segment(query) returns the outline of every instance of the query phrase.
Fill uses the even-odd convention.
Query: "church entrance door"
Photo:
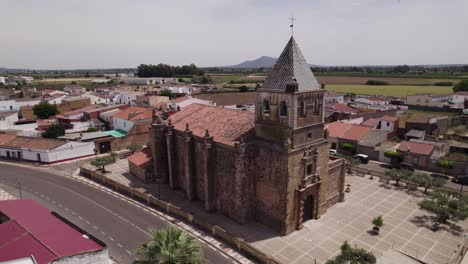
[[[304,201],[303,214],[303,222],[304,222],[313,218],[313,195],[309,195],[309,197],[308,195]]]

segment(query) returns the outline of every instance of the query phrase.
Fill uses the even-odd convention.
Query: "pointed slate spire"
[[[265,81],[262,89],[269,90],[279,90],[283,91],[286,89],[286,85],[294,79],[296,80],[298,87],[298,91],[307,91],[320,89],[320,85],[314,76],[310,68],[310,66],[306,61],[293,36],[290,39],[273,68],[269,73]]]

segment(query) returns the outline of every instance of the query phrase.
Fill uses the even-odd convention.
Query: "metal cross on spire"
[[[291,21],[290,27],[291,29],[291,36],[293,36],[294,32],[294,21],[296,20],[292,14],[290,18],[289,18]]]

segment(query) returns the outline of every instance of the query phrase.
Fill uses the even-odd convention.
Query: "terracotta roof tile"
[[[0,144],[3,146],[13,148],[26,148],[42,150],[49,150],[54,149],[67,143],[66,142],[66,141],[45,138],[33,137],[29,137],[17,136],[17,137],[13,139],[3,143]]]
[[[343,136],[351,127],[352,125],[347,123],[339,122],[333,122],[326,125],[326,130],[328,131],[328,135],[331,137],[335,138],[339,138]]]
[[[347,113],[358,113],[359,111],[360,110],[351,107],[345,104],[339,103],[335,103],[337,104],[327,105],[326,107],[328,111],[344,112]]]
[[[378,125],[379,121],[379,119],[371,118],[365,121],[366,122],[361,123],[361,125],[374,128]]]
[[[372,129],[369,127],[353,124],[350,129],[348,129],[342,138],[346,139],[359,141],[360,140]]]
[[[17,137],[15,136],[17,135],[7,134],[0,134],[0,145],[2,145],[7,142]]]
[[[424,155],[430,155],[434,149],[434,146],[429,144],[419,143],[416,142],[402,141],[396,150],[403,152],[408,152],[408,151],[412,153]]]
[[[114,115],[114,118],[117,118],[125,120],[130,120],[134,117],[144,112],[149,111],[151,112],[151,110],[147,108],[132,106],[119,112]]]
[[[205,134],[205,129],[208,129],[210,135],[213,136],[213,141],[229,145],[234,145],[238,140],[239,142],[241,136],[247,136],[247,134],[252,133],[255,126],[254,121],[254,113],[247,111],[242,111],[213,106],[202,105],[197,103],[187,106],[182,110],[174,114],[170,117],[175,129],[180,131],[184,131],[187,123],[195,136],[203,137]]]
[[[141,150],[136,152],[128,157],[128,161],[136,166],[141,167],[145,167],[150,164],[151,160],[152,162],[152,156],[151,149],[150,147],[146,147]]]
[[[399,120],[399,117],[397,116],[390,116],[386,115],[378,119],[384,121],[395,122]]]

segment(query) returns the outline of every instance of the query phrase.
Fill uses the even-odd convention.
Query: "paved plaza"
[[[161,185],[162,199],[172,203],[182,208],[196,213],[214,224],[218,224],[231,233],[240,237],[262,251],[272,256],[282,263],[322,263],[338,254],[340,246],[346,240],[352,245],[372,251],[379,259],[379,263],[394,263],[407,264],[418,263],[412,257],[431,264],[451,263],[457,253],[458,245],[463,242],[468,226],[468,221],[459,222],[448,227],[444,226],[436,232],[429,230],[432,223],[430,219],[431,213],[420,210],[417,204],[423,197],[421,191],[411,191],[405,188],[398,188],[393,185],[382,182],[377,178],[370,180],[368,176],[364,177],[347,175],[346,183],[351,185],[351,192],[346,194],[345,202],[337,204],[329,209],[320,219],[307,221],[302,230],[296,231],[287,236],[282,236],[265,226],[254,221],[244,225],[239,225],[221,214],[205,212],[201,203],[194,201],[190,202],[185,199],[183,193],[172,191],[165,185]],[[111,172],[107,176],[138,189],[142,189],[156,196],[158,191],[157,185],[153,184],[145,185],[128,173],[128,163],[125,159],[105,168]],[[378,215],[383,215],[384,224],[378,236],[369,231],[372,229],[371,220]]]

